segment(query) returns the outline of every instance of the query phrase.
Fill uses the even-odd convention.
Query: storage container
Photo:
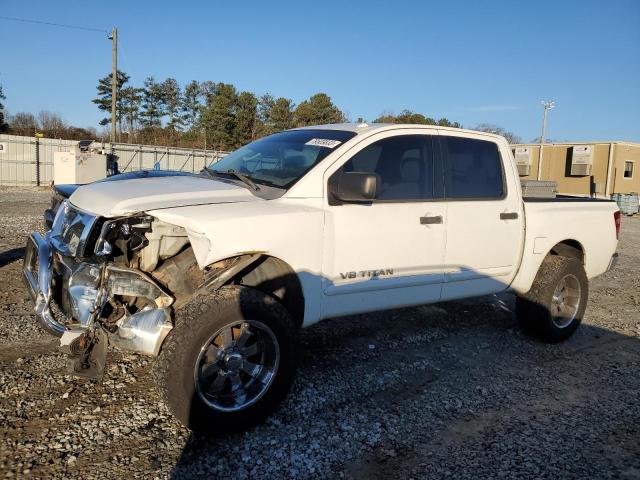
[[[555,198],[557,193],[557,182],[553,181],[524,180],[521,180],[522,194],[524,198]]]
[[[619,207],[622,214],[627,215],[633,215],[639,213],[640,207],[638,193],[631,193],[629,194],[613,194],[611,199],[615,200]]]

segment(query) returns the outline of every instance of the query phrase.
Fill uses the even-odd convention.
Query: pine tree
[[[294,112],[293,114],[294,105],[292,100],[281,97],[275,99],[269,94],[265,94],[260,98],[258,106],[259,128],[259,136],[268,135],[294,127]]]
[[[144,82],[144,86],[142,90],[142,109],[140,113],[141,121],[144,128],[151,128],[160,127],[162,124],[162,119],[166,114],[166,101],[164,91],[160,83],[156,82],[153,76],[149,76]]]
[[[233,146],[237,148],[250,142],[254,139],[257,132],[258,117],[257,110],[258,101],[255,95],[249,92],[241,92],[237,98],[235,109],[234,136],[235,144]]]
[[[282,97],[278,97],[272,106],[271,115],[272,126],[276,132],[289,129],[294,126],[294,105],[292,100]]]
[[[97,105],[100,110],[107,112],[111,112],[112,94],[112,73],[98,80],[97,90],[98,97],[92,100],[93,103]],[[121,131],[122,115],[122,90],[124,89],[130,78],[125,72],[119,70],[117,71],[116,108],[116,120]],[[99,121],[99,124],[104,126],[111,123],[111,114]]]
[[[345,121],[345,115],[338,107],[333,104],[330,97],[324,93],[318,93],[299,104],[295,111],[295,122],[297,126],[303,126],[324,124],[339,123]]]
[[[188,130],[192,131],[196,129],[198,125],[200,116],[202,92],[201,86],[197,81],[193,80],[185,87],[181,107],[182,117]]]
[[[167,127],[173,131],[180,131],[184,126],[184,120],[181,114],[181,107],[183,103],[181,87],[174,78],[167,78],[161,85],[162,90],[166,107],[166,113],[168,117]]]
[[[271,122],[271,111],[273,107],[275,100],[271,94],[267,93],[260,97],[258,101],[257,111],[258,113],[258,119],[261,124],[261,127],[264,131]]]
[[[128,128],[130,137],[134,134],[140,118],[140,110],[142,94],[142,89],[134,87],[125,87],[121,93],[121,102],[122,114],[124,121]]]
[[[201,122],[206,131],[207,143],[217,149],[230,149],[235,145],[234,136],[235,117],[234,116],[237,99],[237,91],[233,85],[222,83],[207,85],[211,89],[205,92],[206,98],[206,103],[202,110],[201,118]]]

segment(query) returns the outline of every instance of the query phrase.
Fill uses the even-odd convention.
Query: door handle
[[[500,219],[503,220],[508,220],[517,219],[518,217],[518,213],[516,212],[508,212],[506,213],[500,213]]]
[[[424,217],[420,217],[420,224],[422,225],[437,224],[442,224],[443,220],[442,216],[422,216]]]

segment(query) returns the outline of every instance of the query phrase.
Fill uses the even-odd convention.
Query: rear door
[[[364,172],[377,174],[379,179],[378,197],[375,201],[365,204],[327,202],[325,217],[325,253],[323,263],[323,316],[328,317],[352,313],[438,301],[444,276],[443,266],[445,242],[445,204],[434,200],[441,196],[442,174],[435,164],[433,135],[419,129],[405,129],[378,134],[364,140],[325,172],[325,185],[342,172]]]
[[[447,246],[445,256],[446,271],[442,294],[443,300],[493,293],[503,290],[510,284],[518,268],[523,244],[523,208],[515,174],[505,145],[491,137],[451,131],[440,131],[439,142],[444,171],[444,194],[447,207]]]

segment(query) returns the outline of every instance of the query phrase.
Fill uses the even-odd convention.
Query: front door
[[[433,137],[418,129],[409,129],[375,135],[355,147],[357,151],[338,161],[325,173],[325,186],[333,175],[338,175],[342,172],[365,172],[378,174],[377,200],[364,204],[345,203],[333,205],[327,200],[325,219],[325,254],[323,262],[323,317],[329,317],[353,313],[439,301],[444,276],[443,267],[445,250],[446,204],[433,200],[441,195],[442,175],[435,165]]]

